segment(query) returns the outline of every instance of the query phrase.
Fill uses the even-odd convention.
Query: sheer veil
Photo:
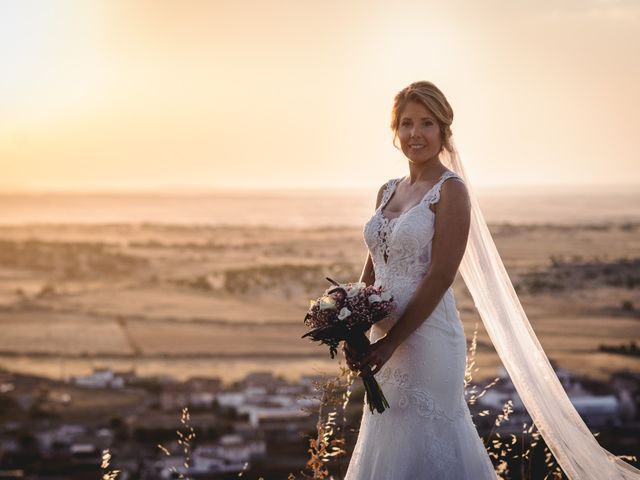
[[[452,140],[452,152],[444,150],[441,158],[445,165],[462,177],[466,184],[471,200],[471,224],[467,247],[460,266],[460,271],[493,344],[521,399],[549,448],[568,477],[573,480],[640,479],[640,471],[600,446],[570,401],[546,356],[532,328],[515,292],[492,238],[455,145]]]

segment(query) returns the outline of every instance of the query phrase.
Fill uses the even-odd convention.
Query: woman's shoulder
[[[384,190],[385,188],[390,186],[395,183],[400,181],[405,177],[398,177],[396,178],[392,178],[388,179],[385,183],[384,182],[380,188],[380,190]]]
[[[460,202],[467,204],[470,202],[469,193],[463,178],[455,172],[451,171],[448,171],[443,174],[440,186],[436,190],[434,193],[432,203],[436,203],[443,197],[449,201]]]
[[[398,178],[393,178],[389,179],[384,183],[380,187],[377,194],[376,208],[378,208],[392,185],[400,180],[404,177],[400,177]]]
[[[464,180],[458,173],[451,170],[446,170],[441,176],[441,177],[436,188],[437,192],[446,190],[448,191],[467,192],[466,184]]]
[[[464,179],[456,172],[452,170],[447,169],[441,174],[441,179],[443,183],[447,180],[452,178],[464,184]]]

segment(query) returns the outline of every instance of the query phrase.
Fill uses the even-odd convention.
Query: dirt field
[[[327,285],[325,275],[340,281],[357,281],[366,253],[361,230],[353,228],[317,229],[292,229],[115,224],[98,226],[62,225],[0,226],[0,367],[59,378],[91,372],[93,367],[110,366],[118,370],[134,367],[139,375],[169,374],[182,379],[197,375],[217,375],[230,382],[253,370],[269,369],[292,379],[302,374],[336,370],[324,349],[299,338],[304,331],[302,320],[310,298],[315,298]],[[599,344],[618,345],[640,338],[640,223],[569,226],[515,226],[506,224],[491,226],[494,238],[532,325],[548,355],[563,367],[601,379],[622,368],[640,371],[640,358],[599,352]],[[461,279],[455,280],[457,302],[469,341],[479,321],[478,378],[495,376],[500,363]]]

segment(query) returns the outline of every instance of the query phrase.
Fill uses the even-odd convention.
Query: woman
[[[394,315],[374,325],[370,333],[371,347],[362,358],[357,359],[346,349],[347,361],[352,369],[375,374],[391,407],[381,415],[364,409],[359,434],[345,480],[424,479],[496,479],[496,473],[473,423],[464,395],[466,340],[451,287],[464,253],[470,226],[470,202],[465,184],[459,176],[444,166],[439,157],[444,150],[451,151],[450,137],[453,112],[442,92],[430,82],[422,81],[411,84],[396,95],[393,107],[391,127],[409,164],[409,174],[402,178],[391,179],[379,189],[374,216],[365,224],[364,235],[369,251],[360,281],[383,286],[394,296],[396,304]]]

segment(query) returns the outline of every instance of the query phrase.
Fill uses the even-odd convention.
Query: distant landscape
[[[366,253],[361,229],[372,209],[363,198],[353,202],[346,225],[330,226],[327,221],[341,218],[339,205],[349,203],[342,197],[328,197],[324,206],[310,205],[306,216],[301,197],[287,195],[268,200],[282,209],[270,211],[269,223],[249,221],[243,226],[236,210],[237,225],[194,222],[171,220],[179,213],[181,204],[174,202],[165,222],[152,221],[158,212],[145,215],[118,204],[123,222],[90,221],[90,210],[79,205],[67,211],[67,221],[5,222],[0,228],[0,368],[62,379],[91,372],[93,368],[108,366],[120,371],[134,368],[138,375],[169,375],[183,380],[196,375],[218,376],[229,383],[250,371],[267,369],[293,380],[303,374],[332,373],[337,367],[322,349],[302,339],[302,320],[310,299],[316,297],[326,286],[325,275],[341,281],[357,281]],[[629,211],[604,223],[600,218],[558,224],[544,198],[534,206],[514,195],[507,203],[514,209],[509,222],[492,222],[500,209],[486,210],[493,236],[530,321],[548,355],[566,369],[601,379],[622,368],[640,372],[640,358],[617,351],[640,337],[640,220]],[[477,322],[479,331],[478,378],[494,377],[500,364],[461,278],[455,282],[456,301],[469,339]],[[531,220],[526,209],[548,212],[548,223],[516,222],[515,207],[520,208],[521,219]],[[109,217],[107,206],[98,207],[91,195],[97,220]],[[325,212],[322,222],[314,223],[313,209]],[[286,221],[288,212],[300,212],[297,222]],[[32,203],[24,208],[31,220],[36,209]],[[195,209],[199,201],[190,198],[183,203]],[[255,210],[248,210],[247,217],[257,219]],[[143,222],[127,219],[134,212]],[[15,204],[12,214],[16,219],[20,208]],[[615,202],[607,197],[610,210]]]

